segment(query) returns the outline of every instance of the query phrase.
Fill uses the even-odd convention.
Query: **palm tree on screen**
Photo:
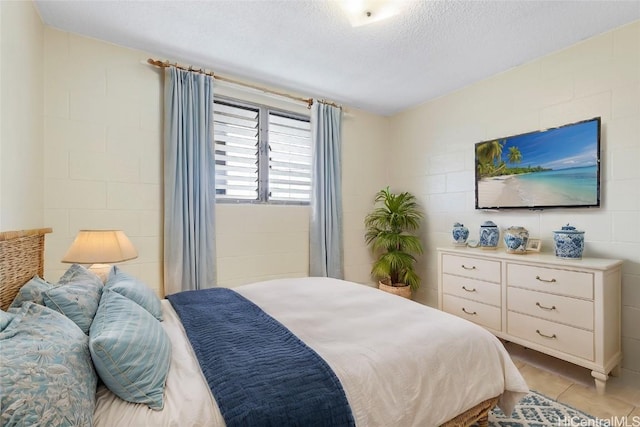
[[[515,146],[511,146],[507,155],[508,161],[509,163],[513,164],[517,164],[521,162],[522,160],[522,155],[519,149]]]
[[[478,163],[478,167],[479,177],[496,175],[497,173],[503,167],[496,167],[496,162],[501,161],[503,147],[505,140],[492,140],[494,141],[489,141],[479,144],[476,148],[476,155]]]

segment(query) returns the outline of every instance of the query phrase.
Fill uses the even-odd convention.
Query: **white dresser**
[[[564,260],[545,253],[509,254],[502,249],[488,250],[465,248],[438,248],[438,301],[440,309],[479,324],[501,338],[590,369],[599,395],[604,393],[608,374],[617,375],[621,358],[621,260],[586,258],[579,260]]]

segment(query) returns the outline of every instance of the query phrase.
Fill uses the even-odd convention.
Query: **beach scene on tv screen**
[[[594,206],[598,204],[598,140],[599,136],[598,121],[594,119],[562,127],[489,141],[476,144],[477,208],[524,207],[581,206]]]

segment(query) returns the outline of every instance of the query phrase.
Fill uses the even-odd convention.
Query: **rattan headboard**
[[[22,285],[28,281],[35,275],[43,276],[44,264],[44,238],[46,233],[52,233],[52,228],[0,232],[0,308],[6,310]]]

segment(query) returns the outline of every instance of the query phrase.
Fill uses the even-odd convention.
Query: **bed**
[[[327,278],[305,278],[276,280],[241,286],[228,293],[233,297],[248,301],[259,308],[262,313],[282,325],[324,361],[339,380],[355,423],[359,426],[452,426],[487,425],[487,414],[496,404],[508,413],[529,390],[499,340],[482,328],[446,313],[358,284]],[[212,387],[198,361],[200,347],[192,342],[179,313],[181,307],[163,299],[159,305],[163,321],[159,323],[170,341],[171,350],[169,367],[162,395],[162,410],[151,410],[147,405],[130,403],[121,399],[102,383],[97,388],[92,423],[96,426],[131,425],[140,426],[225,426],[225,419],[211,391]],[[0,301],[4,311],[23,285],[35,274],[42,275],[44,236],[50,229],[0,233]]]

